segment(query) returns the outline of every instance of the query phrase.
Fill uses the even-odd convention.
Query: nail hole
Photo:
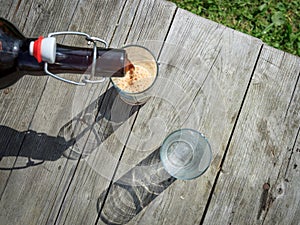
[[[270,184],[268,183],[264,183],[263,188],[265,190],[269,190],[270,188]]]

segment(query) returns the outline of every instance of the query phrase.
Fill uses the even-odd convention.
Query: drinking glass
[[[151,96],[150,92],[153,87],[154,84],[158,74],[158,64],[152,52],[148,49],[142,46],[136,45],[129,45],[124,47],[125,51],[126,51],[127,57],[134,66],[138,66],[142,67],[147,70],[153,79],[151,85],[144,89],[139,92],[130,92],[123,90],[114,82],[114,78],[111,78],[111,82],[118,92],[120,96],[121,99],[125,102],[131,105],[140,105],[145,103]]]
[[[212,153],[210,145],[208,141],[200,132],[190,129],[180,129],[170,134],[164,141],[160,149],[160,157],[163,165],[165,169],[169,174],[178,179],[187,180],[193,179],[203,174],[208,168],[211,162],[212,158]]]

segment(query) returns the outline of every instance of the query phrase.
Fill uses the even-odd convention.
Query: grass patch
[[[203,17],[214,21],[234,29],[258,38],[269,45],[287,52],[300,56],[300,0],[286,0],[282,1],[268,0],[217,0],[170,0],[176,3],[178,7],[185,9]]]

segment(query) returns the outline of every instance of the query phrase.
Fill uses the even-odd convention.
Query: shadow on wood
[[[98,146],[116,130],[120,126],[136,112],[141,106],[132,106],[127,104],[120,99],[117,92],[114,88],[110,88],[96,100],[93,102],[84,110],[60,129],[58,136],[50,136],[44,133],[39,133],[33,130],[23,131],[18,131],[12,128],[6,126],[0,125],[0,162],[4,157],[15,156],[27,157],[28,161],[26,165],[12,168],[0,168],[2,170],[22,169],[31,166],[38,165],[46,161],[55,161],[62,157],[62,155],[75,159],[81,158],[81,155],[84,148],[88,148],[84,142],[82,146],[79,144],[83,141],[86,142],[85,136],[91,136],[91,132],[96,132],[96,146],[94,145],[92,149],[88,149],[87,154],[88,154]],[[73,153],[74,145],[77,149],[80,146],[79,153],[79,157],[70,156],[70,152]],[[43,160],[41,162],[36,163],[30,159],[37,160]],[[112,116],[112,111],[114,108],[114,116]],[[86,118],[90,118],[89,122]],[[117,113],[115,109],[118,109]]]
[[[31,166],[38,165],[46,161],[54,161],[60,158],[62,154],[68,147],[72,145],[74,140],[70,140],[68,143],[65,139],[61,137],[57,137],[49,136],[43,133],[38,133],[34,131],[30,130],[22,132],[16,130],[6,126],[0,125],[0,132],[1,136],[0,141],[0,162],[4,157],[11,156],[27,157],[28,161],[26,165],[10,168],[4,168],[0,167],[0,171],[1,170],[22,169]],[[39,160],[43,161],[36,163],[30,159]]]
[[[94,151],[115,131],[136,112],[143,106],[141,105],[137,105],[133,106],[126,103],[120,98],[115,88],[111,87],[96,101],[90,104],[85,110],[63,126],[59,132],[59,136],[64,137],[67,141],[75,140],[75,144],[71,146],[68,150],[64,152],[64,156],[71,159],[83,158],[89,155]]]
[[[110,185],[109,191],[105,190],[100,196],[98,200],[97,207],[100,219],[107,224],[126,224],[132,219],[173,183],[176,179],[167,173],[164,168],[160,159],[159,148],[151,154],[119,179]]]

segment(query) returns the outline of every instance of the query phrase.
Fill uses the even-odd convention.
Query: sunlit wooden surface
[[[124,104],[108,81],[98,85],[78,87],[46,77],[26,76],[10,88],[0,91],[0,225],[67,224],[267,224],[300,224],[300,84],[299,80],[300,58],[275,49],[254,38],[177,8],[173,3],[161,0],[51,0],[47,1],[29,0],[10,1],[0,0],[0,16],[12,21],[28,37],[46,36],[49,32],[70,30],[84,32],[109,41],[110,47],[118,48],[128,44],[139,44],[151,50],[159,61],[159,76],[151,98],[144,106],[132,106]],[[213,160],[208,170],[197,179],[186,181],[174,179],[163,170],[159,155],[159,148],[168,133],[181,128],[193,128],[203,133],[209,139],[213,153]],[[86,45],[81,38],[70,36],[60,40],[64,45]],[[73,79],[75,75],[63,75]]]

